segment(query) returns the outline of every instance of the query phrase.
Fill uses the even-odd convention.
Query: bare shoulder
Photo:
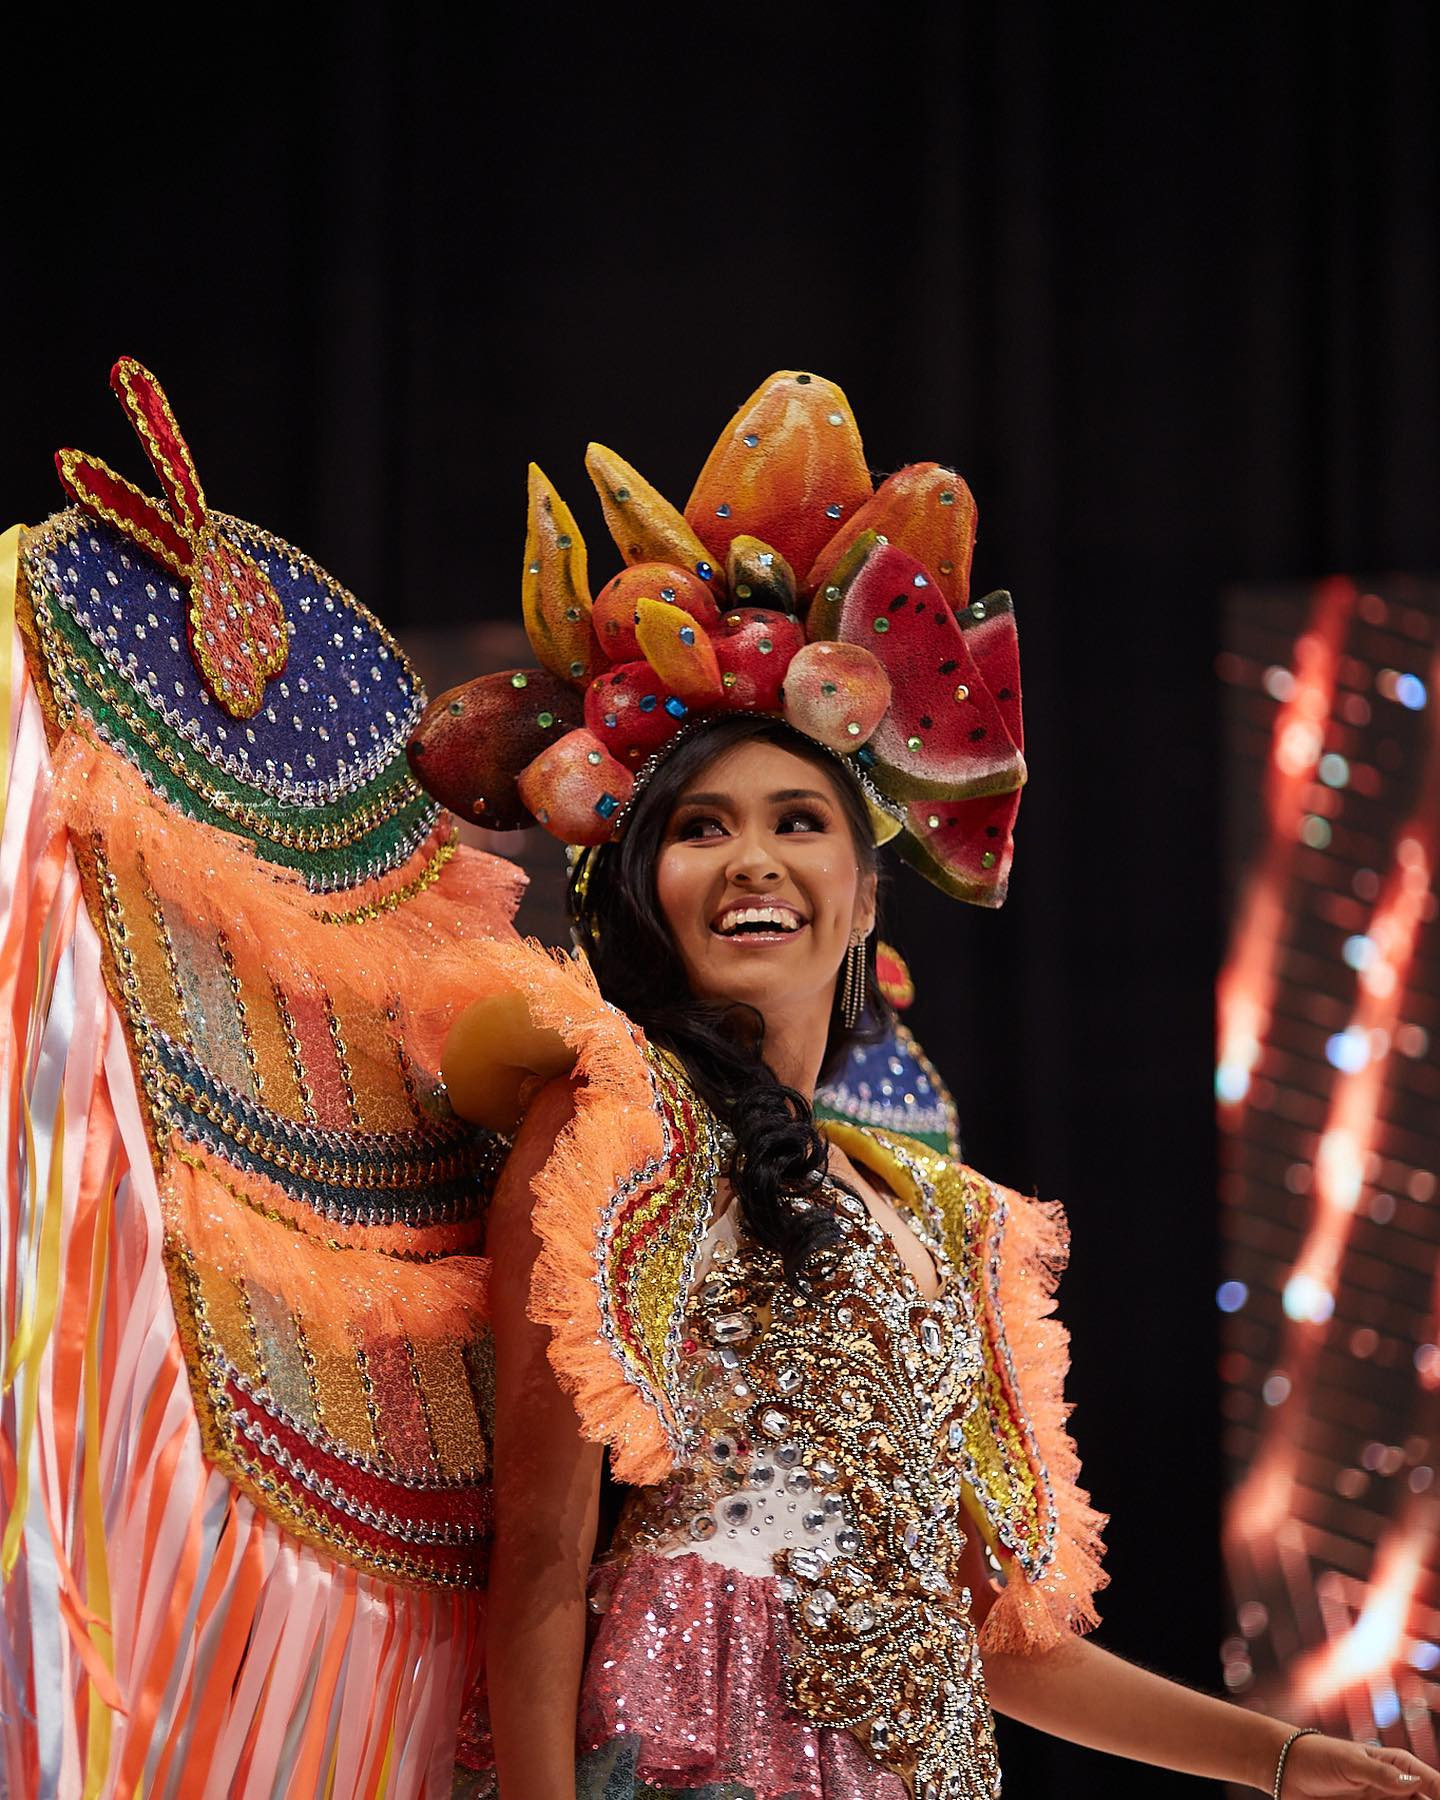
[[[581,1079],[572,1074],[549,1079],[531,1096],[500,1175],[496,1196],[497,1202],[521,1189],[527,1193],[531,1182],[553,1153],[558,1139],[575,1114],[577,1089]]]

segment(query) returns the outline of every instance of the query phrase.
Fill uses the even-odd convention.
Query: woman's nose
[[[744,885],[758,885],[779,880],[781,873],[773,849],[756,834],[742,833],[735,840],[729,860],[728,873],[731,879]]]

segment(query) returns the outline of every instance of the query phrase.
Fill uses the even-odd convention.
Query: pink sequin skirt
[[[743,1575],[698,1556],[636,1555],[592,1574],[592,1596],[606,1604],[588,1652],[578,1715],[576,1800],[910,1800],[906,1783],[875,1765],[848,1731],[814,1727],[787,1705],[781,1655],[789,1620],[773,1579]],[[471,1780],[457,1783],[457,1791],[481,1800],[495,1791],[477,1767]],[[472,1752],[461,1760],[477,1764],[478,1720],[462,1733]]]

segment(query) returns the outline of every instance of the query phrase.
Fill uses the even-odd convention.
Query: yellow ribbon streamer
[[[83,1473],[83,1523],[85,1550],[86,1602],[96,1618],[91,1636],[105,1665],[114,1673],[113,1627],[100,1474],[101,1419],[99,1343],[115,1186],[113,1178],[105,1189],[96,1223],[92,1259],[89,1312],[87,1321],[83,1400],[84,1408],[85,1454]],[[99,1800],[108,1770],[112,1735],[112,1712],[92,1683],[87,1735],[86,1772],[82,1800]]]
[[[23,1366],[21,1430],[14,1502],[0,1546],[0,1572],[8,1580],[18,1558],[27,1507],[31,1456],[39,1402],[40,1366],[51,1332],[59,1300],[64,1178],[64,1094],[62,1085],[56,1109],[47,1190],[39,1223],[39,1249],[34,1286],[27,1300],[25,1316],[11,1350],[6,1385]],[[34,1190],[34,1148],[33,1129],[28,1102],[23,1102],[33,1194]]]

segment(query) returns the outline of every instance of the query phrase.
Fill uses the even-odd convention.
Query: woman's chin
[[[698,994],[711,1001],[726,1001],[753,1006],[762,1013],[789,1011],[806,1002],[823,987],[827,994],[833,991],[834,979],[833,970],[826,978],[814,972],[785,967],[783,962],[750,953],[717,966],[709,959],[701,977],[693,983]]]

